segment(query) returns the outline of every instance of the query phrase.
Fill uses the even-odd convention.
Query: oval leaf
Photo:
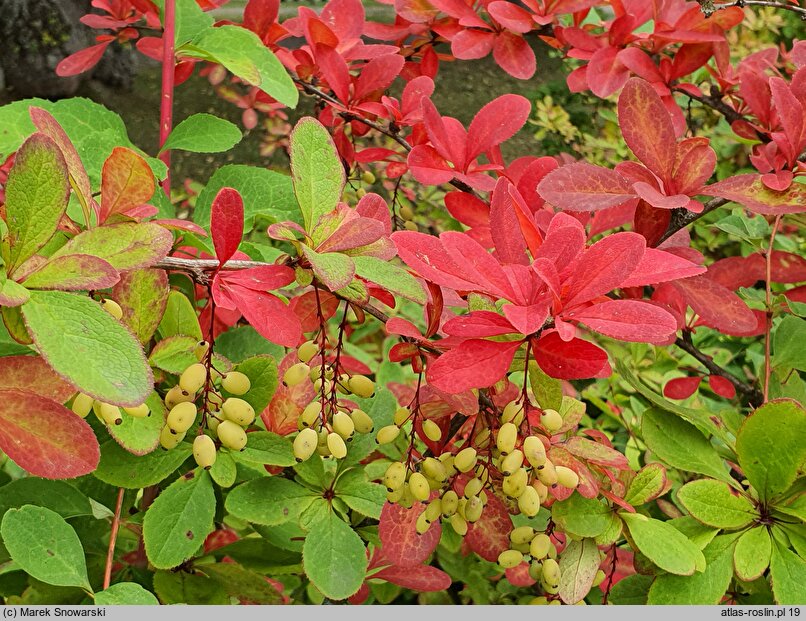
[[[190,116],[176,125],[161,148],[161,152],[169,150],[183,150],[198,153],[215,153],[228,151],[241,140],[242,136],[241,132],[236,125],[224,119],[205,113],[199,113]]]

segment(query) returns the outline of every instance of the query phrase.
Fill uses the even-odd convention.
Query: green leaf
[[[276,360],[282,359],[285,354],[284,348],[268,341],[264,338],[250,325],[233,327],[217,337],[215,343],[215,351],[219,353],[237,365],[244,360],[253,356],[264,354],[271,356]]]
[[[725,483],[709,479],[702,479],[687,483],[678,490],[677,498],[686,510],[696,519],[706,525],[717,528],[732,529],[742,528],[750,524],[758,515],[753,505],[746,497],[733,495],[729,486]]]
[[[547,375],[534,360],[530,360],[528,366],[529,379],[531,387],[537,401],[541,408],[559,410],[562,405],[562,386],[560,381]]]
[[[294,465],[296,461],[293,454],[292,442],[286,437],[267,431],[256,431],[248,434],[248,444],[242,451],[233,452],[232,456],[236,461],[285,467]]]
[[[806,444],[803,440],[806,435],[806,411],[795,402],[790,400],[781,399],[772,401],[762,406],[746,418],[739,431],[736,441],[736,448],[739,464],[753,487],[758,491],[762,500],[769,499],[786,490],[792,485],[799,471],[803,471],[806,460]]]
[[[95,256],[104,260],[117,270],[121,271],[149,267],[166,256],[173,242],[173,236],[168,230],[153,222],[145,222],[137,223],[127,222],[118,224],[97,227],[81,232],[54,253],[50,260],[67,255],[83,254]]]
[[[806,582],[806,561],[784,546],[779,541],[775,541],[772,551],[770,562],[770,572],[774,597],[777,604],[782,605],[801,605],[803,601],[803,589]]]
[[[379,519],[383,506],[386,501],[386,489],[379,484],[370,482],[363,468],[353,468],[342,473],[337,480],[334,489],[336,496],[345,502],[351,509],[374,519]]]
[[[293,189],[291,177],[269,169],[243,165],[225,165],[215,172],[197,198],[193,216],[196,223],[209,231],[210,223],[211,205],[219,190],[224,187],[232,187],[241,194],[244,204],[244,235],[252,230],[258,216],[265,218],[272,222],[291,220],[298,221],[300,217]]]
[[[49,584],[60,586],[78,586],[91,592],[82,545],[74,529],[57,513],[46,508],[30,505],[26,505],[21,508],[8,510],[3,518],[0,528],[4,543],[11,557],[22,569],[35,578]]]
[[[7,259],[9,274],[44,245],[56,231],[59,222],[67,207],[70,189],[66,162],[59,148],[53,140],[40,132],[30,137],[18,150],[5,187],[5,217],[8,228],[8,242],[10,246]]]
[[[193,555],[202,545],[206,537],[214,528],[213,520],[216,506],[216,499],[209,473],[203,470],[196,470],[178,479],[161,493],[147,511],[143,523],[143,536],[146,554],[152,565],[159,569],[166,569],[178,566]]]
[[[636,474],[630,483],[624,498],[626,502],[634,506],[638,506],[656,498],[662,493],[666,486],[666,470],[660,463],[650,463],[645,466]]]
[[[653,519],[640,514],[634,514],[622,512],[620,516],[625,523],[636,548],[660,568],[670,573],[680,575],[689,575],[693,574],[702,556],[701,552],[690,540],[668,523]]]
[[[426,303],[426,294],[419,282],[404,269],[390,262],[371,256],[352,256],[355,267],[355,273],[365,279],[377,284],[391,293],[398,295],[422,305]]]
[[[93,474],[98,479],[110,485],[132,489],[139,489],[158,484],[176,470],[192,453],[192,445],[188,442],[183,442],[169,451],[160,449],[143,456],[137,456],[127,451],[115,442],[110,440],[101,445],[101,457],[98,467]]]
[[[647,594],[653,580],[652,576],[637,574],[633,574],[622,579],[613,586],[610,592],[610,596],[608,602],[614,605],[646,605],[647,601]]]
[[[397,401],[393,393],[381,385],[383,383],[378,381],[375,394],[372,398],[365,400],[355,398],[359,405],[372,418],[375,430],[393,423],[393,414],[397,407]],[[350,446],[347,457],[343,460],[344,466],[356,465],[378,449],[374,434],[355,434]]]
[[[667,605],[714,605],[720,603],[730,583],[733,573],[732,559],[734,542],[736,541],[736,533],[717,537],[702,551],[707,563],[705,570],[690,576],[664,575],[657,577],[649,590],[648,604]]]
[[[84,515],[91,515],[92,511],[89,500],[83,493],[67,482],[59,480],[51,480],[33,477],[27,477],[14,480],[0,488],[0,516],[4,515],[10,508],[19,508],[25,505],[45,506],[65,518],[69,518]]]
[[[610,507],[603,501],[596,499],[588,499],[574,492],[568,499],[554,503],[551,508],[552,518],[563,531],[584,537],[596,537],[605,531],[610,526],[612,513]]]
[[[307,576],[322,594],[333,600],[343,600],[357,592],[363,583],[368,563],[365,546],[354,530],[337,516],[333,510],[329,511],[312,523],[303,547],[303,565]]]
[[[209,471],[211,477],[218,486],[224,488],[229,488],[234,484],[237,478],[237,467],[231,453],[224,451],[218,451],[216,459]]]
[[[793,368],[806,371],[806,348],[802,348],[802,343],[806,341],[806,320],[787,314],[776,328],[773,339],[773,353],[772,366],[789,369]]]
[[[743,533],[737,542],[734,550],[733,563],[737,577],[745,581],[750,582],[762,576],[769,566],[772,550],[772,540],[766,527],[759,526],[750,529]]]
[[[215,557],[230,557],[245,568],[264,574],[275,575],[290,573],[300,573],[302,569],[301,564],[301,548],[304,537],[304,531],[299,531],[299,551],[291,551],[278,547],[262,537],[247,536],[214,551]],[[277,527],[258,527],[263,529],[276,531],[281,529]]]
[[[240,397],[249,403],[254,409],[258,416],[267,407],[275,392],[278,382],[278,373],[276,360],[267,354],[249,358],[237,365],[236,370],[244,374],[249,378],[251,385],[250,391]]]
[[[254,523],[269,526],[280,524],[289,520],[296,520],[302,512],[318,496],[315,492],[287,479],[272,476],[251,480],[233,489],[227,497],[225,504],[226,511],[235,517]]]
[[[182,571],[156,571],[153,580],[154,590],[163,604],[216,605],[226,605],[231,603],[229,597],[221,583],[198,572],[192,574]]]
[[[158,327],[166,309],[169,293],[168,279],[165,271],[154,269],[138,269],[124,272],[113,290],[113,297],[123,310],[122,322],[132,331],[141,343],[148,343]]]
[[[214,20],[212,16],[202,10],[198,3],[192,0],[176,0],[175,5],[175,44],[178,46],[189,41],[200,32],[213,26]],[[161,20],[164,22],[164,0],[151,0],[159,8]]]
[[[348,286],[353,280],[355,273],[355,266],[352,258],[343,254],[332,252],[318,253],[306,246],[302,246],[302,251],[317,278],[330,290],[336,292]]]
[[[237,126],[229,121],[206,113],[194,114],[180,122],[171,132],[168,138],[161,148],[160,153],[169,150],[181,150],[198,153],[215,153],[228,151],[243,138],[241,132]]]
[[[191,336],[177,335],[164,338],[158,342],[149,355],[149,364],[154,367],[173,374],[180,374],[188,367],[197,362],[194,352],[199,340]]]
[[[204,30],[194,37],[191,44],[182,50],[184,54],[218,63],[243,80],[259,88],[270,96],[291,108],[295,108],[298,101],[298,91],[283,65],[254,32],[241,27],[225,25]]]
[[[114,285],[119,281],[120,275],[110,264],[103,260],[89,255],[65,255],[48,260],[23,279],[25,287],[29,289],[50,289],[78,291],[105,289]]]
[[[191,336],[196,343],[203,338],[196,312],[190,300],[182,293],[178,291],[170,291],[166,308],[159,326],[160,336],[164,339],[173,336]]]
[[[585,538],[579,541],[571,540],[561,554],[559,564],[561,574],[560,578],[559,593],[561,600],[567,604],[575,604],[584,599],[590,590],[601,561],[598,548],[593,539]]]
[[[656,456],[671,466],[683,470],[705,474],[724,481],[730,479],[727,469],[711,444],[695,427],[676,416],[657,408],[650,408],[642,414],[642,429],[644,441]]]
[[[290,142],[291,167],[294,190],[303,218],[305,231],[311,232],[321,216],[334,210],[340,201],[345,183],[345,172],[330,134],[322,124],[310,117],[304,117],[296,125],[291,135]]]
[[[25,303],[30,297],[30,293],[27,288],[14,281],[6,278],[0,285],[0,304],[4,307],[12,308],[17,307]]]
[[[143,588],[140,584],[129,582],[122,582],[110,586],[106,589],[95,594],[95,605],[160,605],[155,595]]]
[[[107,425],[107,429],[110,435],[127,451],[136,455],[144,455],[154,450],[159,444],[159,438],[161,430],[165,423],[166,409],[163,400],[156,392],[152,392],[146,402],[150,409],[150,415],[141,419],[124,413],[121,425]]]
[[[234,563],[220,563],[212,565],[207,565],[202,568],[204,573],[221,584],[229,596],[254,604],[277,604],[282,603],[281,593],[261,575]]]
[[[153,377],[139,343],[131,333],[93,300],[86,297],[58,291],[36,291],[21,309],[26,325],[41,354],[54,370],[81,391],[105,402],[117,405],[134,406],[140,404],[153,391]]]

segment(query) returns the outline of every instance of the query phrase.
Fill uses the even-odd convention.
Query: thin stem
[[[110,586],[113,561],[116,542],[121,520],[121,514],[125,488],[119,488],[115,510],[111,527],[110,539],[108,547],[103,584],[104,591]]]
[[[164,145],[172,129],[175,59],[175,0],[165,0],[164,11],[163,48],[162,53],[162,79],[160,109],[160,123],[159,142],[160,148]],[[164,192],[170,199],[170,151],[164,151],[158,156],[167,168],[166,176],[161,185]]]
[[[767,7],[791,11],[800,15],[802,20],[806,20],[806,9],[798,6],[788,4],[784,4],[770,0],[736,0],[732,2],[718,4],[713,2],[713,0],[698,0],[705,15],[709,16],[716,11],[736,7],[754,6]]]
[[[692,343],[689,331],[684,331],[682,337],[675,339],[675,345],[689,354],[696,359],[713,375],[717,375],[726,379],[735,387],[737,391],[745,396],[751,404],[760,405],[762,401],[762,396],[755,387],[743,381],[725,369],[716,364],[711,357],[705,354],[701,351]]]
[[[771,284],[772,260],[774,241],[783,215],[777,215],[774,221],[770,237],[770,241],[768,250],[766,254],[765,299],[765,306],[766,310],[765,319],[765,370],[763,392],[763,402],[766,403],[769,397],[769,388],[771,376],[771,331],[773,317]]]

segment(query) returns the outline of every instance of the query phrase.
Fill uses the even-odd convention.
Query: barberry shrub
[[[86,99],[17,101],[0,109],[2,240],[0,362],[0,532],[5,562],[0,591],[6,603],[188,604],[271,603],[428,603],[637,604],[803,603],[806,580],[805,411],[806,268],[802,213],[806,212],[806,43],[790,40],[737,59],[728,41],[757,3],[620,0],[381,0],[395,9],[394,23],[367,22],[360,0],[330,0],[319,13],[305,6],[281,21],[278,0],[248,0],[240,23],[215,21],[209,12],[222,0],[118,0],[81,19],[100,33],[96,44],[61,61],[62,77],[90,70],[110,45],[129,44],[163,64],[160,153],[147,154],[131,142],[119,116]],[[492,57],[502,71],[525,81],[540,71],[533,51],[543,45],[566,56],[568,90],[612,101],[626,156],[603,167],[568,155],[503,155],[533,113],[529,99],[507,93],[482,106],[468,126],[440,112],[432,100],[441,63]],[[228,163],[195,195],[190,219],[171,197],[170,152],[225,153],[243,137],[238,126],[205,113],[172,122],[171,97],[199,65],[221,97],[241,107],[246,129],[264,128],[272,150],[287,150],[290,164],[282,171]],[[315,114],[287,123],[301,93],[315,101]],[[797,0],[779,0],[772,9],[805,15]]]

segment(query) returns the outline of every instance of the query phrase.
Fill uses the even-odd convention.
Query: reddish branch
[[[112,523],[105,568],[103,584],[103,590],[107,589],[111,583],[111,577],[116,541],[120,525],[122,507],[124,495],[124,488],[119,488],[115,510]]]
[[[159,140],[160,148],[164,145],[172,130],[172,124],[174,89],[175,55],[175,0],[165,0],[164,9],[164,23],[162,61],[162,78],[160,108],[160,125]],[[160,154],[160,160],[165,163],[167,170],[166,176],[161,185],[166,195],[170,198],[170,151],[165,151]]]
[[[760,405],[763,401],[763,397],[760,391],[754,386],[740,379],[730,372],[715,363],[712,358],[698,349],[693,343],[689,332],[684,331],[682,337],[678,337],[675,341],[675,345],[689,354],[697,360],[713,375],[717,375],[722,377],[729,381],[736,389],[740,393],[745,396],[750,404],[755,405]]]
[[[732,2],[724,3],[716,3],[712,0],[697,0],[704,14],[709,18],[715,11],[736,7],[754,6],[767,7],[795,12],[800,15],[802,19],[806,21],[806,9],[800,7],[795,5],[781,3],[770,0],[736,0]]]

